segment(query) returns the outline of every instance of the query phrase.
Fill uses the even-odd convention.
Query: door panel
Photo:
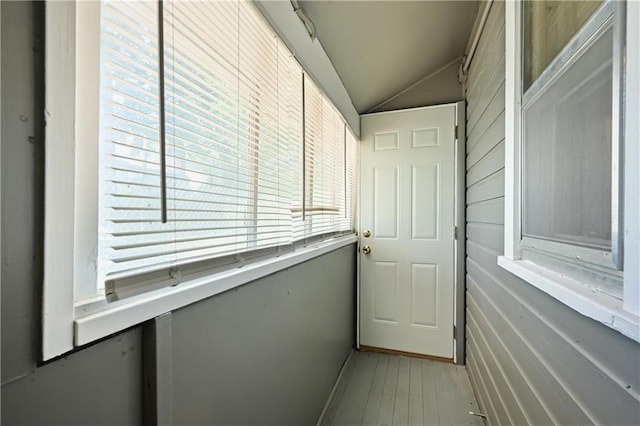
[[[398,168],[374,168],[374,185],[373,190],[374,200],[374,226],[376,238],[385,238],[396,239],[398,235],[398,203],[399,199],[398,176]]]
[[[449,358],[453,357],[454,261],[453,224],[454,220],[455,105],[442,106],[362,116],[361,169],[361,195],[360,246],[369,245],[372,251],[366,255],[361,252],[360,343],[364,345]],[[370,237],[363,237],[364,230],[370,230]]]
[[[412,263],[411,301],[412,305],[411,314],[411,325],[437,327],[438,309],[438,305],[436,302],[438,298],[438,264],[424,264]]]
[[[412,227],[412,240],[420,239],[437,240],[439,205],[439,172],[437,164],[428,166],[412,166],[412,201],[411,205]]]
[[[378,321],[396,323],[398,318],[397,301],[398,271],[397,266],[397,262],[375,262],[373,265],[373,275],[374,307],[374,313],[373,320]]]

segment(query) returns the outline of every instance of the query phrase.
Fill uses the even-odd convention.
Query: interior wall
[[[467,347],[467,364],[474,390],[490,424],[640,424],[640,345],[617,332],[578,313],[498,266],[496,258],[504,253],[504,115],[505,23],[504,2],[494,2],[470,69],[466,89],[467,111]]]
[[[398,94],[383,104],[375,107],[371,112],[378,112],[450,103],[456,102],[462,100],[462,87],[458,81],[458,72],[461,60],[455,61],[431,74],[416,84]]]
[[[339,372],[355,341],[354,307],[355,301],[355,246],[351,245],[321,257],[172,313],[173,337],[173,402],[174,424],[207,425],[216,424],[235,425],[311,425],[317,421]]]
[[[4,425],[135,425],[143,423],[143,338],[143,327],[136,327],[43,365],[38,364],[40,333],[40,300],[42,277],[44,182],[43,97],[43,56],[44,2],[0,2],[1,36],[1,160],[2,166],[1,195],[2,213],[1,314],[2,402],[0,422]],[[169,345],[172,356],[173,385],[161,392],[172,396],[176,423],[234,423],[311,424],[318,418],[342,365],[354,343],[355,298],[355,249],[352,245],[172,313],[172,340]]]
[[[3,425],[37,424],[72,425],[132,425],[141,423],[141,331],[135,328],[43,366],[37,364],[40,338],[40,298],[42,278],[43,178],[44,143],[43,136],[43,47],[44,3],[18,2],[1,2],[1,44],[2,126],[1,141],[2,185],[1,189],[2,207],[1,229],[2,253],[1,288],[2,309],[1,316],[2,400],[1,421]]]

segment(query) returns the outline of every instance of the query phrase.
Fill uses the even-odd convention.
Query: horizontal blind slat
[[[344,163],[347,154],[339,150],[337,136],[344,122],[316,87],[317,96],[305,106],[308,116],[303,118],[302,91],[302,68],[252,4],[245,2],[177,2],[165,0],[165,97],[168,224],[159,221],[159,115],[156,18],[156,7],[116,2],[102,4],[103,55],[101,66],[101,112],[105,125],[100,161],[102,179],[100,188],[101,258],[99,267],[101,276],[119,275],[189,260],[290,243],[296,238],[334,230],[345,226],[335,219],[339,215],[347,215],[349,187],[341,174],[351,166]],[[303,175],[307,184],[308,223],[302,222]],[[303,155],[302,120],[308,121],[307,146]]]

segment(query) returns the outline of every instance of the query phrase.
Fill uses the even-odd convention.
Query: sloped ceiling
[[[375,1],[307,0],[300,2],[303,11],[313,22],[317,30],[317,37],[334,66],[352,100],[354,106],[359,113],[364,113],[449,63],[464,54],[478,5],[475,1],[401,1],[395,0]]]

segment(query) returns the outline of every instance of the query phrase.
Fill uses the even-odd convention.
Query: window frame
[[[612,214],[612,227],[618,226],[620,218],[625,217],[622,233],[625,239],[612,237],[613,260],[611,266],[621,266],[623,270],[623,288],[620,297],[616,297],[592,285],[569,277],[528,260],[522,259],[522,112],[523,108],[522,81],[522,0],[505,3],[505,194],[504,255],[498,257],[498,265],[571,308],[635,340],[640,342],[640,269],[637,265],[640,258],[638,243],[640,211],[638,205],[640,178],[637,167],[625,167],[614,162],[613,167],[624,174],[619,186],[618,200],[622,199],[624,204],[616,207],[615,196],[611,207],[618,208],[618,215]],[[640,38],[634,24],[640,15],[640,6],[631,2],[616,2],[609,0],[596,13],[606,13],[605,9],[613,7],[614,31],[614,40],[624,37],[625,52],[614,51],[614,71],[613,97],[619,96],[623,104],[613,106],[613,145],[620,139],[621,160],[628,158],[628,164],[637,164],[638,152],[638,120],[620,120],[619,117],[635,117],[639,115],[637,88],[626,84],[625,76],[640,74],[639,57]],[[534,82],[528,90],[535,86],[546,82]],[[619,60],[626,53],[626,61]],[[554,59],[549,67],[557,64]],[[625,32],[625,27],[633,30]]]
[[[46,361],[62,355],[72,350],[171,311],[312,259],[356,242],[357,238],[353,232],[335,232],[319,238],[269,250],[234,254],[235,263],[230,267],[223,258],[214,258],[205,270],[198,270],[175,286],[151,287],[116,301],[109,301],[105,293],[91,299],[83,296],[77,301],[79,284],[88,282],[87,272],[77,273],[78,265],[85,265],[82,270],[91,270],[90,256],[97,243],[97,215],[99,99],[100,2],[47,2],[46,80],[55,84],[46,84],[46,137],[48,148],[45,157],[45,220],[42,359]],[[93,288],[97,282],[94,271]],[[84,37],[76,36],[81,31]]]

